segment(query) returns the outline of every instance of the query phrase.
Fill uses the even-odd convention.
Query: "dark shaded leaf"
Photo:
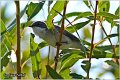
[[[6,51],[7,53],[7,48],[5,44],[2,42],[1,44],[0,42],[1,49],[1,53],[0,51],[1,57],[5,54]]]
[[[104,50],[93,50],[93,53],[92,58],[98,58],[96,59],[101,58],[119,58],[119,56],[114,56],[112,53],[103,51]]]
[[[118,37],[120,35],[118,34],[111,34],[106,37],[105,36],[105,40],[107,38]]]
[[[77,30],[78,30],[82,28],[90,22],[90,20],[87,21],[86,22],[81,22],[73,25],[73,26],[70,26],[65,29],[68,30],[69,32],[72,32],[72,33],[75,32],[74,28]],[[75,27],[73,28],[73,27]]]
[[[3,71],[3,67],[6,67],[9,62],[9,60],[8,56],[12,55],[11,54],[11,51],[7,52],[1,59],[1,71]]]
[[[100,49],[98,50],[103,50],[104,51],[112,49],[112,46],[110,45],[107,45],[103,46],[97,46],[96,48]],[[117,46],[116,44],[115,48],[119,48],[118,44]]]
[[[28,18],[28,22],[29,21],[41,10],[43,6],[45,1],[41,1],[43,2],[36,3],[32,3],[32,1],[28,6],[28,10],[27,8],[26,12]]]
[[[2,34],[6,32],[6,28],[5,24],[1,19],[1,26],[0,24],[1,30],[1,35],[4,35]]]
[[[91,62],[90,64],[88,60],[84,60],[84,61],[81,62],[85,65],[81,65],[81,66],[86,73],[88,72],[91,66]]]
[[[90,10],[89,0],[83,0],[83,1]]]
[[[39,49],[44,48],[42,47],[48,46],[47,42],[44,41],[42,42],[38,45]]]
[[[81,75],[75,73],[71,73],[70,76],[72,76],[73,79],[84,79],[85,77]]]
[[[64,79],[60,76],[62,75],[60,75],[53,69],[48,65],[46,65],[47,72],[48,72],[50,76],[54,79]]]
[[[50,8],[50,5],[54,2],[52,0],[48,2],[50,3],[48,4]]]
[[[118,65],[114,62],[112,61],[114,60],[106,60],[105,62],[110,65],[116,69],[120,68],[119,67],[119,65]]]

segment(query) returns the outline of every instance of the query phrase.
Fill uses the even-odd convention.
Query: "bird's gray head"
[[[47,34],[48,29],[45,23],[40,21],[38,21],[34,22],[31,26],[28,27],[31,27],[34,33],[39,36],[41,37],[45,36],[46,32]]]
[[[45,23],[40,21],[36,21],[38,22],[35,22],[30,26],[29,27],[35,28],[33,27],[45,28],[47,29],[47,27]]]

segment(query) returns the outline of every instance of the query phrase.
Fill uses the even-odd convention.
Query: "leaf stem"
[[[17,49],[16,53],[17,59],[17,73],[18,75],[21,74],[21,67],[20,54],[20,6],[19,1],[15,1],[16,7],[16,19],[17,33]],[[21,79],[21,76],[17,76],[17,79]]]
[[[91,47],[90,51],[89,64],[91,64],[92,52],[93,52],[94,44],[93,42],[94,40],[95,29],[96,19],[97,9],[98,1],[96,1],[96,3],[94,15],[94,24],[92,28],[92,34]],[[90,66],[92,65],[89,65],[89,70],[87,72],[87,78],[89,79]]]

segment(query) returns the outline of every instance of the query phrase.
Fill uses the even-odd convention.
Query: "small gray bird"
[[[60,27],[59,27],[55,25],[54,24],[55,30],[56,31],[52,32],[48,29],[46,24],[44,22],[38,21],[36,22],[35,22],[29,27],[32,27],[33,31],[35,34],[36,35],[43,39],[44,40],[50,45],[54,47],[56,47],[56,44],[59,40],[60,31]],[[78,38],[72,34],[65,30],[64,31],[62,37],[61,45],[60,48],[63,49],[73,48],[80,49],[84,52],[84,49],[87,49],[83,47],[85,46],[83,46]]]

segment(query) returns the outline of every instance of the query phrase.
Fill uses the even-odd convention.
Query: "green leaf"
[[[81,22],[73,25],[73,26],[70,26],[65,29],[72,33],[75,32],[74,28],[77,30],[81,29],[82,28],[90,22],[90,20],[87,21],[85,22]],[[73,28],[73,27],[75,27]]]
[[[45,2],[46,1],[42,1],[42,2],[37,3],[33,3],[31,2],[28,6],[28,10],[27,8],[26,12],[28,18],[28,21],[30,21],[42,8]]]
[[[52,1],[53,0],[49,1],[48,5],[49,5],[50,8],[50,5],[54,2]]]
[[[116,15],[120,16],[120,5],[115,12],[115,16]]]
[[[68,69],[74,65],[80,58],[81,60],[81,56],[77,55],[79,54],[74,54],[70,56],[68,58],[62,62],[62,66],[61,67],[60,72],[66,69]]]
[[[84,60],[82,63],[84,64],[80,66],[84,69],[84,71],[87,73],[88,72],[91,66],[91,65],[88,60]]]
[[[7,48],[5,44],[3,43],[4,42],[0,43],[0,48],[2,48],[0,54],[1,54],[1,58],[7,51]]]
[[[81,12],[81,14],[79,14],[76,18],[76,20],[81,18],[90,17],[88,16],[92,16],[94,15],[90,12]]]
[[[100,50],[104,51],[108,50],[113,49],[111,45],[106,45],[104,46],[99,46],[95,47],[98,48]],[[117,45],[113,48],[119,48],[119,46]]]
[[[44,48],[42,47],[48,46],[47,42],[44,41],[42,42],[38,45],[39,49]]]
[[[38,43],[37,45],[34,41],[34,34],[31,34],[30,41],[30,53],[32,64],[32,70],[34,78],[37,78],[35,77],[40,78],[41,70],[41,59],[39,50]]]
[[[38,44],[34,42],[34,36],[36,35],[32,34],[31,33],[30,42],[30,48],[33,52],[34,51],[37,49],[38,45]]]
[[[83,32],[84,34],[84,39],[89,38],[91,38],[91,34],[89,28],[84,28]]]
[[[64,79],[60,76],[62,75],[60,75],[53,69],[48,65],[46,65],[47,72],[48,72],[50,76],[54,79]]]
[[[41,71],[38,67],[39,63],[38,65],[37,62],[35,61],[37,61],[35,56],[31,56],[32,66],[33,77],[35,78],[39,76]],[[32,51],[31,52],[32,54],[36,54]]]
[[[107,38],[118,37],[120,35],[118,34],[111,34],[106,37],[105,36],[105,40]]]
[[[98,58],[96,59],[101,58],[119,58],[119,56],[114,56],[112,53],[103,51],[104,50],[98,50],[94,49],[93,52],[92,58]]]
[[[114,60],[106,60],[105,62],[110,65],[116,69],[120,68],[119,67],[119,65],[118,65],[114,62],[112,61]]]
[[[111,25],[111,27],[116,26],[118,24],[111,18],[106,17],[106,21],[108,21]]]
[[[70,75],[70,69],[66,69],[64,70],[59,72],[60,75],[65,79],[71,79],[72,77]]]
[[[73,12],[66,14],[66,18],[72,17],[73,16],[77,16],[76,19],[76,20],[80,18],[84,18],[89,16],[93,16],[94,15],[90,12]]]
[[[6,33],[6,28],[5,24],[1,19],[1,26],[0,24],[1,28],[1,36],[5,31]]]
[[[99,13],[100,12],[108,12],[110,7],[110,3],[109,0],[103,1],[105,0],[100,0],[98,6]]]
[[[6,67],[9,62],[9,60],[8,56],[12,55],[11,54],[11,51],[7,52],[1,59],[1,71],[3,71],[3,67]]]
[[[16,23],[16,17],[7,28],[8,33],[9,32],[15,27]],[[28,6],[28,4],[27,4],[24,9],[20,12],[20,18],[23,16]],[[3,32],[3,34],[4,34],[4,33]]]
[[[71,73],[70,76],[72,76],[73,79],[84,79],[85,77],[81,75],[75,73]]]
[[[72,13],[68,13],[65,15],[65,19],[68,21],[68,19],[67,18],[76,16],[75,17],[77,18],[74,19],[75,21],[81,18],[87,18],[91,16],[92,16],[94,15],[90,12],[70,12]],[[62,19],[56,23],[60,24],[62,20]],[[94,20],[92,19],[94,18],[90,19],[90,20]]]
[[[83,0],[83,1],[86,5],[86,7],[87,5],[90,10],[90,8],[89,1],[87,0]]]
[[[58,11],[60,14],[64,8],[65,2],[66,1],[58,1],[60,0],[56,1],[56,2],[49,13],[47,19],[47,23],[46,21],[48,29],[52,29],[54,27],[52,22],[54,17],[58,15]]]
[[[63,63],[64,61],[74,57],[74,56],[78,56],[82,58],[85,58],[85,54],[79,50],[73,49],[65,49],[61,51],[61,55],[62,53],[63,55],[61,59]],[[67,54],[68,53],[70,54]]]
[[[105,52],[101,50],[95,50],[97,49],[93,50],[92,58],[119,58],[119,56],[115,56],[111,53],[109,52]],[[60,60],[64,59],[62,60],[65,60],[70,57],[68,56],[71,56],[71,54],[78,54],[80,58],[81,56],[81,59],[86,58],[86,57],[84,53],[80,52],[80,50],[70,49],[64,49],[66,50],[62,50],[61,54],[65,54],[67,55],[63,55],[62,59]],[[88,55],[88,57],[89,57],[89,56]]]
[[[106,18],[117,19],[119,19],[119,16],[109,13],[105,12],[101,12],[97,13],[97,16],[102,16]]]
[[[4,45],[5,43],[6,48],[9,50],[13,49],[12,48],[10,38],[6,35],[4,35],[4,39],[2,41]]]

